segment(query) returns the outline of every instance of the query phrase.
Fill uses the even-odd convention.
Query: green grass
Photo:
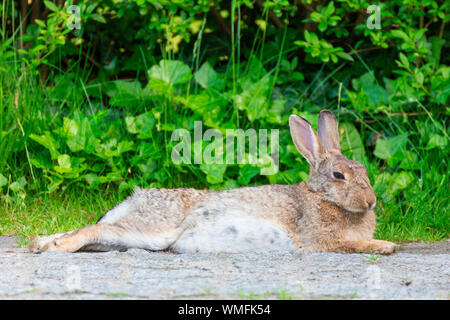
[[[112,298],[117,298],[128,297],[128,294],[124,293],[111,293],[106,295],[109,297]]]
[[[304,289],[300,285],[299,291],[293,292],[289,292],[284,289],[279,290],[274,292],[271,291],[259,293],[255,293],[251,291],[247,292],[243,290],[239,290],[237,294],[241,299],[252,300],[270,299],[283,300],[298,300],[305,299]],[[319,300],[326,300],[349,299],[355,299],[359,296],[356,291],[354,294],[341,296],[337,295],[323,295],[315,296],[312,298]]]
[[[237,294],[242,299],[252,300],[269,299],[286,300],[290,300],[297,299],[293,294],[283,289],[281,289],[277,292],[271,292],[255,293],[251,291],[247,292],[243,291],[245,290],[240,289]]]
[[[423,157],[423,175],[422,181],[415,181],[412,186],[402,191],[402,196],[385,202],[381,199],[379,199],[376,210],[377,216],[377,226],[375,238],[399,242],[406,241],[420,241],[418,240],[431,241],[446,240],[450,238],[450,197],[448,192],[450,184],[448,175],[440,175],[438,170],[429,157]]]
[[[70,193],[44,195],[36,197],[28,197],[22,202],[17,202],[7,205],[1,206],[0,211],[0,235],[19,235],[21,240],[20,242],[23,246],[27,243],[30,237],[55,233],[64,232],[79,228],[89,224],[95,224],[98,218],[109,209],[122,200],[116,194],[109,192],[104,192],[103,194],[91,192]]]
[[[371,252],[371,253],[367,255],[365,254],[359,253],[360,255],[368,261],[372,263],[377,263],[378,261],[378,260],[381,256],[375,254]]]

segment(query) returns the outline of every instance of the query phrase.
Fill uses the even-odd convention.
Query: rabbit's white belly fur
[[[280,225],[268,220],[240,213],[220,215],[209,221],[205,221],[197,225],[192,229],[186,231],[170,248],[176,252],[228,252],[232,253],[237,252],[257,252],[274,250],[291,251],[295,251],[295,247],[287,233]]]
[[[110,210],[101,218],[99,222],[104,223],[114,223],[116,222],[123,217],[127,215],[131,212],[133,207],[132,206],[129,201],[124,201],[112,209]]]

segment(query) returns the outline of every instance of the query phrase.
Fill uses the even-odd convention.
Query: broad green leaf
[[[54,12],[58,11],[58,7],[52,2],[48,0],[44,0],[44,3],[47,8]]]
[[[138,132],[136,121],[136,118],[131,116],[127,117],[125,117],[125,120],[127,131],[133,134],[137,134]]]
[[[332,0],[327,6],[324,11],[325,16],[329,16],[328,17],[332,15],[335,10],[334,3]]]
[[[145,139],[152,138],[153,135],[152,130],[156,123],[156,120],[152,112],[147,112],[135,117],[125,117],[125,121],[127,129],[127,131],[133,134],[138,134],[138,139]]]
[[[268,107],[269,103],[268,99],[268,95],[271,83],[271,77],[266,76],[257,82],[251,85],[239,95],[235,96],[236,103],[240,110],[246,111],[248,119],[252,122],[258,119],[262,118],[267,117],[268,113]]]
[[[242,185],[247,185],[253,177],[257,175],[259,173],[260,169],[257,167],[252,166],[247,164],[240,168],[239,172],[239,176],[237,181]]]
[[[400,164],[399,167],[406,170],[414,170],[419,168],[419,164],[417,154],[414,152],[406,150],[406,151],[403,152],[403,159],[402,159]]]
[[[375,156],[382,159],[387,159],[391,158],[395,156],[400,152],[405,149],[408,137],[408,133],[403,133],[401,135],[385,139],[378,139],[376,145],[374,153]]]
[[[70,72],[62,75],[55,76],[55,86],[50,86],[46,88],[49,94],[49,98],[53,101],[57,102],[58,101],[71,101],[72,103],[76,102],[81,101],[84,95],[84,92],[80,85],[76,81],[74,72]]]
[[[284,111],[286,104],[286,100],[281,98],[274,99],[276,100],[271,101],[271,106],[269,110],[268,109],[268,114],[267,121],[270,123],[278,124],[282,124],[283,120],[282,119],[282,115]]]
[[[406,69],[409,69],[409,61],[407,57],[401,52],[400,51],[399,57],[401,62]]]
[[[359,162],[362,162],[364,158],[364,147],[360,136],[357,130],[353,124],[349,122],[344,122],[339,128],[341,149],[344,154],[349,155],[349,158]]]
[[[18,192],[23,190],[26,184],[27,183],[25,178],[23,176],[18,179],[18,180],[14,182],[9,185],[9,189],[13,191],[14,192]]]
[[[119,80],[114,82],[116,87],[116,91],[109,101],[112,106],[127,107],[133,107],[141,102],[140,96],[142,91],[140,83],[136,81],[131,82],[124,80]]]
[[[224,116],[223,107],[227,105],[227,101],[220,96],[211,92],[208,90],[204,90],[199,94],[195,95],[191,95],[186,98],[182,97],[177,97],[177,101],[179,101],[184,105],[202,116],[205,125],[214,128],[218,128],[222,126]]]
[[[119,152],[117,150],[117,139],[110,139],[105,142],[97,145],[95,151],[96,155],[103,159],[108,160],[109,160],[114,157],[119,156]]]
[[[448,143],[448,138],[445,137],[441,135],[435,133],[431,133],[427,144],[425,148],[425,149],[429,150],[435,148],[445,149]]]
[[[162,157],[161,152],[154,144],[145,142],[140,142],[137,149],[138,149],[137,155],[133,158],[132,164],[134,165],[140,161],[149,159],[156,160],[161,158]]]
[[[414,32],[413,37],[412,37],[414,42],[418,42],[422,37],[428,30],[427,28],[424,28],[420,29]]]
[[[57,190],[59,187],[64,181],[64,180],[61,176],[55,175],[51,175],[53,176],[47,176],[47,177],[49,181],[47,188],[48,192],[51,193]]]
[[[58,165],[62,168],[67,168],[65,169],[71,168],[71,160],[69,155],[65,154],[58,156],[57,162],[58,160]]]
[[[101,23],[106,23],[106,20],[102,15],[98,14],[91,14],[91,17],[92,19]]]
[[[394,37],[400,38],[404,40],[405,42],[409,42],[411,41],[408,36],[404,31],[400,30],[392,30],[391,32]]]
[[[180,99],[180,100],[185,106],[198,113],[198,114],[211,116],[211,112],[216,104],[215,100],[213,95],[209,94],[209,92],[207,91],[203,91],[199,94],[195,95],[191,95],[186,99]]]
[[[137,185],[132,182],[129,182],[123,181],[119,184],[119,193],[120,193],[124,192],[122,191],[133,190],[136,186]]]
[[[99,176],[99,179],[100,183],[104,183],[116,181],[121,180],[123,180],[123,178],[120,172],[116,171],[111,171],[113,172],[109,172],[106,176]]]
[[[43,152],[40,152],[33,158],[31,160],[32,165],[38,168],[45,169],[53,169],[54,165],[52,159],[49,159],[47,155]]]
[[[149,74],[150,82],[152,82],[152,79],[156,79],[164,81],[168,85],[172,86],[185,83],[191,79],[192,75],[189,67],[181,61],[173,60],[161,60],[159,65],[155,65],[150,69]]]
[[[430,38],[431,48],[432,57],[432,61],[436,67],[437,66],[438,66],[440,62],[440,58],[443,45],[445,44],[445,40],[435,36],[434,36]]]
[[[244,92],[246,90],[256,82],[267,76],[267,72],[264,67],[263,63],[258,59],[253,54],[249,61],[247,67],[248,72],[244,78],[240,81],[241,86]]]
[[[152,159],[148,159],[145,163],[141,163],[137,164],[138,169],[140,170],[143,175],[144,180],[145,179],[147,179],[151,178],[151,175],[156,168],[157,170],[157,165]]]
[[[63,128],[62,126],[63,131],[61,132],[60,130],[58,133],[67,138],[72,138],[79,134],[79,127],[75,121],[71,119],[67,118],[64,118],[63,121]]]
[[[390,185],[389,183],[388,191],[393,195],[402,190],[406,188],[413,182],[415,178],[413,174],[411,172],[401,171],[403,172],[398,172],[394,174],[390,180]]]
[[[208,62],[205,62],[202,66],[194,75],[195,80],[205,89],[214,87],[218,90],[220,90],[224,87],[224,82],[221,78],[219,74],[212,68]]]
[[[39,26],[43,28],[44,28],[46,27],[45,22],[39,19],[35,19],[34,22]],[[26,51],[23,52],[26,53]],[[36,51],[36,48],[35,49]]]
[[[152,130],[152,129],[155,125],[156,121],[152,113],[150,112],[146,112],[136,117],[136,125],[138,133],[138,138],[141,139],[146,139],[151,138],[153,137]]]
[[[223,182],[223,177],[226,170],[226,165],[224,164],[207,164],[203,163],[202,165],[201,163],[200,169],[205,173],[207,178],[207,182],[211,184],[217,184]]]
[[[77,134],[73,136],[69,136],[67,139],[67,144],[72,152],[77,152],[83,150],[87,153],[94,153],[95,149],[99,142],[95,136],[92,130],[89,120],[83,115],[79,113],[74,114],[73,122],[67,121],[66,123],[74,126],[71,130],[71,132],[77,132]]]
[[[338,51],[340,52],[336,52],[336,55],[344,59],[349,61],[354,62],[354,60],[352,56],[348,54],[343,51]]]
[[[362,89],[369,99],[369,103],[374,106],[378,106],[381,104],[386,104],[388,103],[389,95],[387,91],[382,87],[376,84],[373,84],[369,85],[363,85]]]
[[[374,185],[374,190],[376,194],[383,194],[386,192],[392,177],[390,173],[386,172],[382,172],[381,174],[376,175]]]
[[[322,15],[320,13],[316,12],[312,12],[310,15],[311,20],[318,23],[321,21],[322,17]],[[306,39],[306,34],[305,37]]]
[[[156,91],[159,94],[170,94],[173,90],[172,86],[168,86],[166,82],[160,79],[152,78],[151,78],[147,85],[145,89]]]
[[[19,184],[18,182],[13,182],[9,185],[9,189],[13,191],[13,192],[17,192],[21,190],[22,190],[22,189]]]
[[[44,135],[38,136],[34,134],[31,134],[30,137],[33,140],[44,146],[45,148],[49,150],[51,157],[53,160],[57,158],[59,154],[58,150],[60,146],[58,142],[54,140],[50,132],[46,131],[45,130]]]
[[[83,176],[83,177],[85,180],[89,185],[89,186],[94,187],[98,186],[100,183],[100,181],[97,175],[93,173],[90,173]]]
[[[3,186],[7,185],[8,181],[0,172],[0,188],[4,187]]]
[[[305,29],[304,33],[304,37],[307,42],[311,42],[311,37],[309,32]]]
[[[372,72],[368,72],[357,78],[352,79],[352,84],[353,88],[357,91],[363,90],[363,88],[367,88],[369,86],[375,85],[376,81],[376,80]]]
[[[122,126],[121,119],[108,119],[108,117],[112,112],[112,110],[103,110],[97,112],[94,114],[89,116],[89,121],[90,125],[95,137],[103,139],[108,138],[117,137],[121,135],[120,130]]]
[[[277,181],[271,181],[271,183],[288,183],[292,184],[293,183],[297,183],[300,181],[305,181],[309,180],[309,176],[307,172],[301,171],[297,169],[290,169],[288,170],[280,171],[275,175],[268,176],[269,180],[275,176],[277,176]]]
[[[61,174],[68,173],[72,172],[71,163],[71,159],[69,155],[65,154],[61,155],[59,155],[57,160],[58,164],[58,166],[55,166],[54,169],[57,172]]]
[[[120,154],[133,150],[134,142],[132,141],[126,140],[122,140],[124,141],[120,141],[117,148],[118,153]]]
[[[222,190],[227,190],[237,188],[239,187],[239,184],[234,180],[228,180],[224,182],[221,187]]]

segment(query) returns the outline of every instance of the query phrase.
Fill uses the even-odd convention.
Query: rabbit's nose
[[[368,208],[369,210],[373,210],[375,208],[376,204],[376,200],[371,200],[367,201]]]

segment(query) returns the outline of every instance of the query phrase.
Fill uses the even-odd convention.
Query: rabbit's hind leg
[[[134,230],[129,230],[113,224],[107,223],[102,223],[94,225],[90,225],[57,237],[50,236],[44,241],[36,239],[28,246],[30,252],[37,253],[48,251],[73,252],[86,250],[93,251],[105,251],[132,248],[140,248],[157,251],[166,249],[179,238],[183,231],[177,228],[165,233],[153,234],[144,233]]]

